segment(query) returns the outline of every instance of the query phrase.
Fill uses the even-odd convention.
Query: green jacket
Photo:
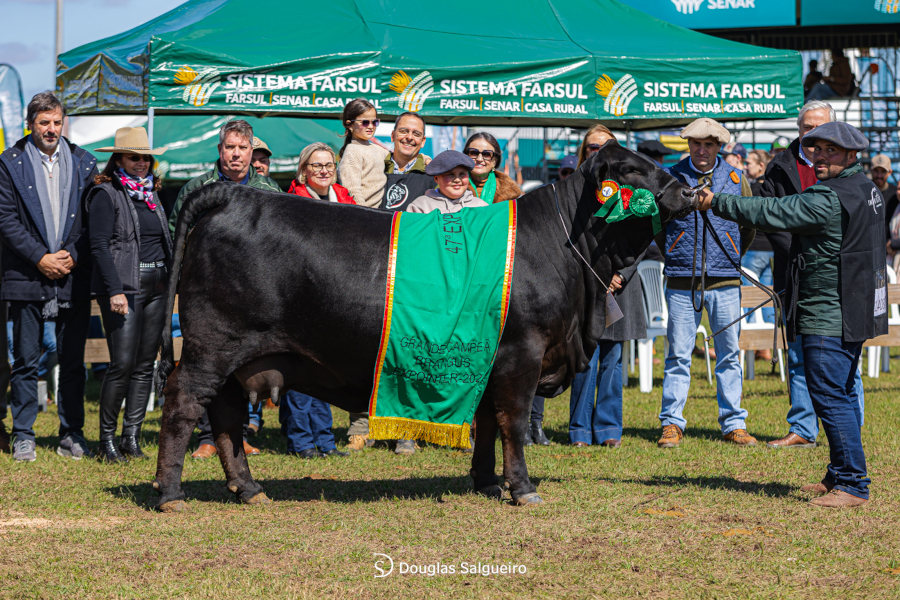
[[[843,333],[839,281],[839,256],[843,235],[850,219],[842,208],[837,193],[823,185],[814,185],[797,194],[780,198],[742,197],[717,193],[712,200],[712,211],[718,216],[767,232],[787,231],[793,234],[807,263],[800,273],[797,314],[797,330],[799,334],[841,337]],[[838,177],[847,177],[863,171],[862,165],[857,163],[842,172]]]
[[[421,154],[418,154],[414,163],[408,172],[411,173],[424,173],[426,165],[425,160],[425,155]],[[388,154],[385,158],[385,174],[392,174],[394,171],[394,163],[392,158],[392,154]]]
[[[170,233],[174,239],[178,217],[185,198],[192,192],[208,184],[219,181],[219,161],[217,160],[214,167],[209,171],[188,181],[180,190],[168,221]],[[259,175],[251,165],[250,170],[250,177],[247,185],[253,188],[271,191],[280,192],[281,190],[277,183],[271,178]]]

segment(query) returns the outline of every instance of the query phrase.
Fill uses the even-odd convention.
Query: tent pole
[[[147,127],[147,131],[150,148],[153,148],[154,138],[154,114],[155,110],[154,107],[149,107],[147,113],[148,118]]]

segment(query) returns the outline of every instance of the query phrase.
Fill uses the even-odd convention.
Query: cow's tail
[[[166,309],[167,318],[161,337],[160,359],[155,374],[155,383],[157,394],[161,396],[169,376],[175,368],[174,343],[172,332],[172,318],[189,229],[208,211],[227,204],[231,197],[226,186],[213,184],[203,187],[193,192],[186,198],[179,214],[175,233],[173,258],[169,281]]]

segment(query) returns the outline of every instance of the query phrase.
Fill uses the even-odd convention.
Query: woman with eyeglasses
[[[499,170],[502,160],[502,153],[499,144],[494,136],[485,132],[478,132],[469,137],[465,145],[463,153],[473,160],[475,165],[470,174],[470,186],[474,194],[488,204],[515,199],[522,195],[522,191],[512,178]]]
[[[305,197],[326,200],[330,202],[349,204],[357,204],[350,192],[344,187],[336,183],[336,164],[334,150],[325,143],[317,142],[308,146],[301,151],[296,177],[291,183],[287,193]]]
[[[370,207],[378,207],[382,200],[387,179],[384,170],[385,158],[391,153],[373,138],[380,123],[374,105],[363,99],[354,99],[345,106],[342,115],[342,121],[345,128],[344,143],[339,153],[340,161],[337,176],[359,205]]]
[[[102,383],[100,395],[100,440],[99,459],[111,463],[123,462],[130,458],[146,458],[140,447],[140,433],[151,391],[153,370],[160,338],[167,316],[166,307],[168,272],[173,255],[166,217],[157,194],[162,182],[152,173],[156,163],[154,156],[163,154],[166,149],[150,149],[145,128],[122,128],[115,133],[115,146],[96,149],[112,153],[104,169],[95,179],[96,186],[89,194],[86,204],[89,215],[89,237],[94,265],[91,289],[99,304],[110,356],[110,364]],[[115,443],[117,420],[124,399],[125,409],[121,440],[118,447]]]

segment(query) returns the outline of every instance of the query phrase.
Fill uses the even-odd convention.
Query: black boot
[[[541,422],[532,422],[531,425],[531,432],[530,430],[531,437],[534,443],[544,446],[548,446],[552,443],[545,435],[543,431]]]
[[[147,457],[141,450],[138,439],[138,436],[130,435],[122,435],[118,448],[119,452],[125,457],[133,459],[146,459]]]
[[[126,457],[122,455],[116,447],[114,440],[101,441],[97,454],[98,460],[109,463],[123,463],[129,461]]]
[[[534,441],[532,438],[532,436],[530,428],[526,428],[526,430],[524,442],[524,446],[529,447],[527,446],[532,446],[534,445]]]

